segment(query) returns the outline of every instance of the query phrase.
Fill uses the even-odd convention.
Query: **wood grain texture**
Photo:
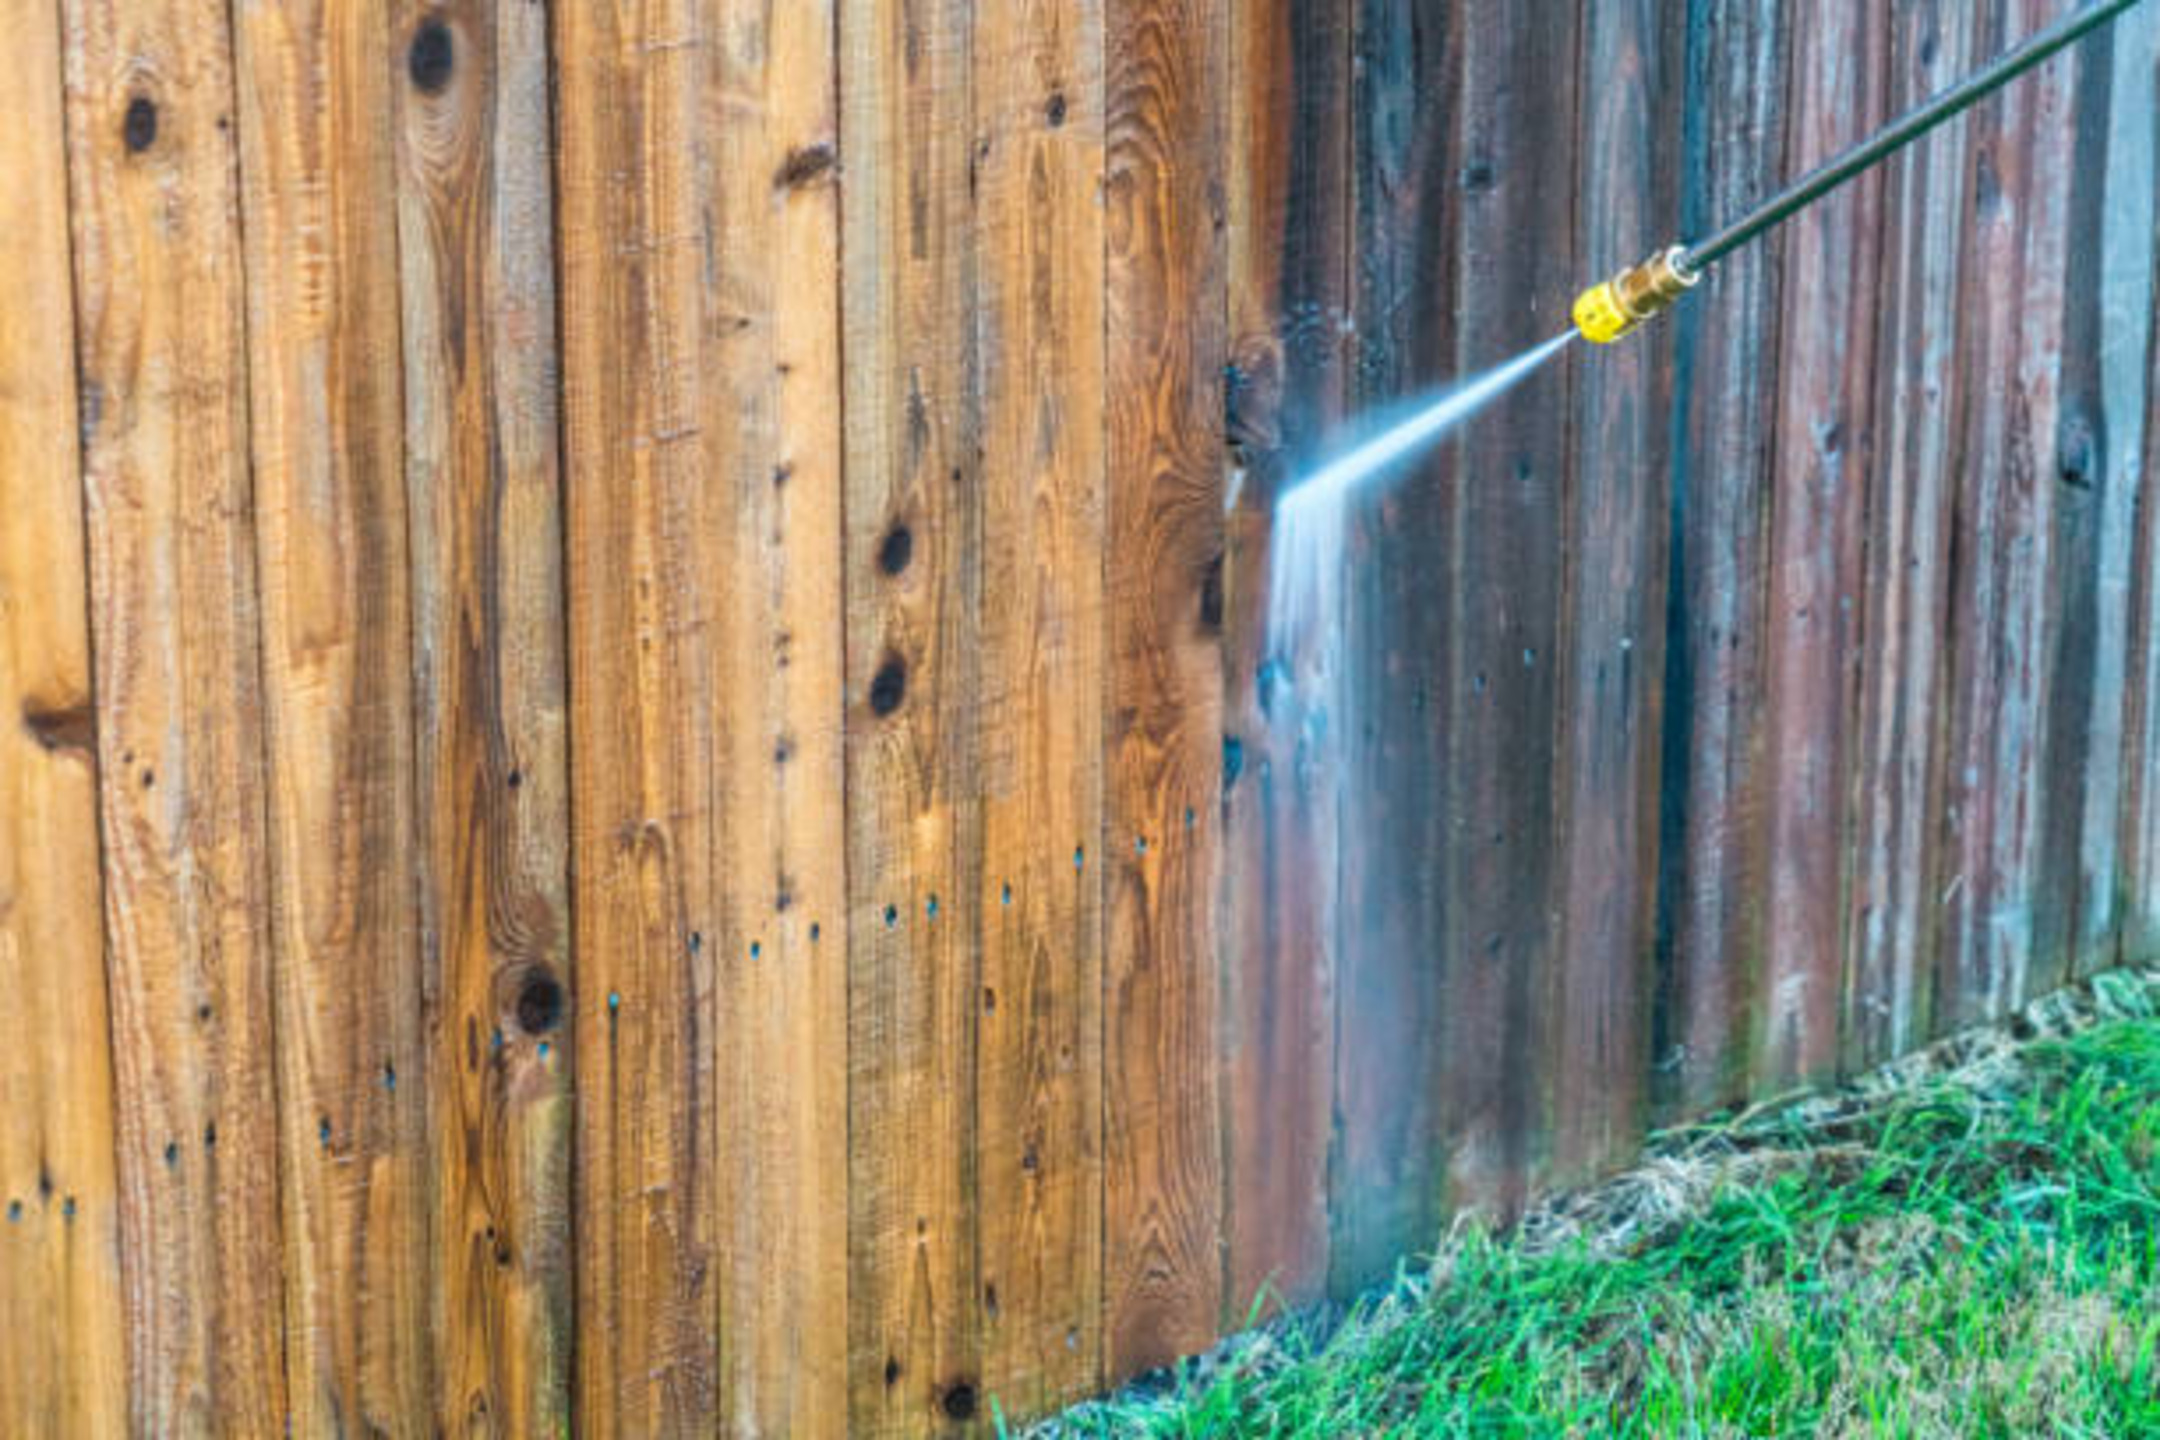
[[[1956,124],[1901,158],[1886,172],[1882,231],[1875,440],[1867,470],[1867,570],[1862,612],[1860,707],[1853,764],[1843,1057],[1846,1070],[1859,1071],[1904,1052],[1933,1029],[1932,970],[1941,881],[1938,844],[1945,729],[1946,612],[1951,568],[1948,454],[1955,423],[1960,237],[1968,171],[1966,127]],[[1898,13],[1891,26],[1887,109],[1899,113],[1946,87],[1971,66],[1975,41],[1971,6],[1923,2]]]
[[[2154,477],[2160,476],[2160,423],[2154,420],[2153,406],[2160,403],[2160,325],[2148,339],[2146,364],[2147,404],[2136,507],[2129,605],[2129,630],[2120,872],[2126,907],[2123,947],[2126,959],[2147,964],[2160,954],[2160,501],[2154,494]],[[2145,16],[2144,52],[2154,56],[2154,83],[2160,84],[2160,21]],[[2160,185],[2160,137],[2152,137],[2155,148],[2143,171]],[[2160,221],[2155,221],[2155,256],[2147,284],[2160,285]],[[2128,224],[2137,225],[2147,218],[2130,204]],[[2129,86],[2117,90],[2119,104],[2137,92]],[[2124,184],[2134,196],[2136,182],[2125,177]]]
[[[100,786],[129,1364],[129,1428],[146,1433],[282,1433],[287,1422],[276,1081],[273,1059],[271,921],[248,435],[248,399],[230,40],[225,6],[194,3],[124,6],[84,0],[64,8],[71,201]]]
[[[1339,638],[1320,637],[1340,655],[1337,714],[1327,717],[1340,757],[1333,1150],[1330,1159],[1330,1289],[1346,1296],[1384,1276],[1398,1256],[1428,1247],[1438,1231],[1444,1159],[1438,1117],[1448,965],[1440,947],[1448,835],[1442,804],[1451,716],[1436,676],[1446,671],[1452,637],[1445,555],[1454,515],[1445,500],[1459,470],[1459,453],[1444,447],[1410,468],[1392,485],[1347,501]],[[1455,378],[1459,217],[1449,150],[1468,102],[1461,89],[1460,12],[1438,0],[1364,0],[1357,9],[1353,56],[1351,347],[1346,402],[1357,432]]]
[[[712,89],[701,103],[712,267],[702,320],[709,359],[700,369],[707,485],[719,503],[714,571],[717,681],[715,1039],[720,1429],[739,1436],[842,1435],[848,1427],[848,1150],[846,834],[843,793],[843,511],[837,94],[835,4],[726,0],[701,17]]]
[[[21,68],[0,99],[0,232],[9,236],[9,302],[0,308],[0,810],[0,1086],[11,1111],[0,1135],[0,1382],[0,1433],[16,1435],[117,1435],[125,1428],[128,1383],[115,1148],[112,1039],[107,998],[86,560],[84,543],[59,15],[51,4],[11,4],[0,10]]]
[[[11,305],[0,319],[0,800],[0,1079],[0,1297],[49,1323],[0,1330],[0,1432],[977,1434],[1203,1348],[1254,1310],[1382,1282],[1466,1207],[1500,1214],[1630,1157],[1644,1126],[1873,1063],[2083,971],[2160,954],[2160,326],[2158,16],[2141,12],[1725,264],[1664,325],[1559,363],[1353,505],[1317,558],[1320,626],[1269,634],[1276,500],[1352,435],[1555,333],[1579,284],[1717,221],[2053,17],[2060,0],[1687,0],[825,0],[497,6],[479,0],[68,0],[12,15],[28,73],[0,104]]]
[[[1096,0],[986,0],[975,7],[972,65],[977,292],[973,319],[979,368],[983,595],[979,681],[983,870],[972,902],[981,934],[976,1076],[982,1385],[1007,1414],[1040,1413],[1090,1392],[1101,1379],[1103,894],[1095,869],[1072,858],[1102,853],[1104,642],[1103,12]]]
[[[984,1412],[975,1117],[984,856],[978,736],[984,509],[977,365],[971,315],[977,265],[971,199],[976,145],[970,0],[846,0],[841,15],[846,474],[848,917],[850,1432],[871,1436],[955,1428]],[[909,532],[904,563],[894,535]]]
[[[1571,370],[1560,364],[1542,372],[1463,430],[1456,483],[1448,491],[1448,644],[1435,699],[1449,713],[1438,800],[1448,829],[1439,938],[1447,967],[1438,1097],[1445,1197],[1452,1207],[1510,1216],[1524,1204],[1529,1176],[1550,1151],[1553,1114],[1547,1079],[1535,1072],[1536,1036],[1550,1025],[1562,979],[1553,922],[1556,710],[1564,661],[1559,652],[1564,560],[1561,516],[1569,509],[1565,428],[1541,417],[1568,413]],[[1464,113],[1447,152],[1461,207],[1454,374],[1467,377],[1553,337],[1580,286],[1575,188],[1579,93],[1567,81],[1580,73],[1580,14],[1558,15],[1533,0],[1511,1],[1458,30],[1464,91],[1482,101]]]
[[[1228,356],[1221,101],[1228,73],[1227,12],[1218,0],[1107,0],[1106,25],[1107,626],[1110,670],[1106,734],[1108,782],[1104,856],[1074,858],[1102,866],[1109,948],[1105,973],[1105,1366],[1114,1378],[1148,1368],[1206,1345],[1221,1313],[1223,1184],[1217,1058],[1219,1004],[1214,905],[1223,703],[1218,604],[1208,599],[1223,557],[1222,375]]]
[[[1762,707],[1770,457],[1778,384],[1782,238],[1775,236],[1722,262],[1676,319],[1676,384],[1681,397],[1673,465],[1659,894],[1659,996],[1654,1033],[1654,1094],[1660,1113],[1695,1112],[1735,1100],[1748,1089],[1749,1016],[1759,1000],[1765,968],[1763,914],[1766,877]],[[1700,235],[1770,192],[1782,175],[1785,84],[1795,9],[1773,0],[1732,7],[1690,0],[1682,231]]]
[[[294,1428],[310,1434],[349,1428],[418,1433],[434,1410],[432,1170],[415,885],[409,576],[403,465],[395,171],[385,6],[236,6],[235,84],[248,293],[249,385],[271,858],[289,1373]]]
[[[1664,328],[1594,359],[1575,353],[1573,430],[1562,538],[1566,550],[1556,722],[1555,908],[1560,928],[1540,1035],[1539,1065],[1550,1073],[1551,1142],[1542,1177],[1563,1183],[1602,1172],[1634,1151],[1647,1121],[1659,772],[1667,544],[1664,482],[1670,470],[1671,331]],[[1685,33],[1679,14],[1647,0],[1598,0],[1583,14],[1578,256],[1583,277],[1611,274],[1653,252],[1678,209],[1678,176],[1659,161],[1678,146]]]
[[[2026,999],[2053,959],[2035,957],[2035,909],[2044,818],[2045,680],[2049,672],[2049,574],[2057,477],[2053,460],[2059,411],[2065,279],[2061,256],[2071,184],[2073,55],[2052,63],[1971,114],[1970,217],[1964,235],[1961,311],[1970,318],[1961,355],[1962,425],[1951,464],[1961,483],[1955,498],[1956,577],[1951,594],[1952,663],[1944,819],[1943,945],[1937,977],[1939,1025],[1957,1026],[1996,1016]],[[2045,22],[2052,8],[2009,0],[1982,8],[1978,22],[1983,52],[1996,53]]]
[[[2095,895],[2089,882],[2087,840],[2095,830],[2112,840],[2119,793],[2120,734],[2110,717],[2123,698],[2119,679],[2103,693],[2099,675],[2122,630],[2102,628],[2102,570],[2109,539],[2107,401],[2103,389],[2103,292],[2114,32],[2112,26],[2080,47],[2062,122],[2070,128],[2063,242],[2047,262],[2059,268],[2063,313],[2058,320],[2058,408],[2052,432],[2044,438],[2038,464],[2051,481],[2050,562],[2043,584],[2043,626],[2048,638],[2039,704],[2046,718],[2042,733],[2039,830],[2030,901],[2035,993],[2053,992],[2077,976],[2113,964],[2118,941],[2111,873]],[[2070,244],[2072,234],[2093,237],[2089,243]]]
[[[711,1431],[718,1421],[720,1185],[715,1153],[717,898],[718,571],[727,497],[711,480],[705,407],[708,218],[700,176],[710,29],[700,6],[670,0],[633,9],[568,5],[552,11],[568,612],[574,944],[580,1001],[574,1008],[576,1306],[579,1328],[573,1409],[581,1432],[601,1436]]]
[[[433,1424],[445,1433],[558,1434],[568,1429],[573,1331],[570,1215],[571,1067],[560,1049],[569,1021],[568,775],[545,13],[531,7],[401,0],[389,19],[396,97],[405,477],[411,550],[419,907],[434,1166],[432,1319],[441,1369]]]
[[[2097,324],[2095,397],[2099,414],[2091,430],[2096,443],[2091,623],[2094,640],[2088,723],[2088,785],[2081,796],[2082,824],[2076,842],[2077,916],[2071,940],[2077,970],[2085,974],[2131,958],[2125,940],[2138,912],[2128,874],[2124,820],[2134,782],[2131,714],[2140,659],[2132,609],[2137,522],[2153,399],[2148,366],[2156,328],[2150,289],[2160,253],[2154,216],[2160,204],[2160,126],[2160,16],[2139,9],[2124,16],[2112,30],[2103,157],[2081,158],[2080,178],[2102,181],[2094,297],[2088,302],[2073,282],[2073,303],[2091,303]]]
[[[1225,1320],[1236,1325],[1259,1308],[1306,1305],[1324,1295],[1329,1272],[1328,1173],[1334,1117],[1337,830],[1341,793],[1338,669],[1331,630],[1292,635],[1269,631],[1274,505],[1334,439],[1345,418],[1351,319],[1352,46],[1356,7],[1348,0],[1242,0],[1232,8],[1227,176],[1230,369],[1225,416],[1234,457],[1223,572],[1225,725],[1222,790],[1219,922],[1223,994]],[[1324,593],[1338,595],[1345,557],[1322,554]]]
[[[1786,230],[1783,284],[1792,297],[1779,333],[1764,619],[1766,841],[1764,965],[1750,1018],[1753,1078],[1771,1091],[1834,1077],[1844,1002],[1849,813],[1864,606],[1866,484],[1876,442],[1873,376],[1881,269],[1871,258],[1880,240],[1883,177],[1877,170],[1796,218]],[[1889,117],[1885,103],[1888,31],[1880,12],[1834,5],[1793,29],[1784,174],[1804,174],[1858,141]]]

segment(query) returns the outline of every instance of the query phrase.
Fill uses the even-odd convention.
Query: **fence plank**
[[[716,1146],[723,1185],[719,1195],[720,1417],[723,1429],[746,1435],[837,1434],[847,1429],[847,1221],[846,914],[842,730],[843,645],[840,302],[834,4],[723,0],[701,22],[712,49],[716,90],[703,108],[715,139],[710,163],[713,273],[704,324],[713,341],[702,408],[711,487],[723,501],[716,587],[720,709],[715,880],[719,904]]]
[[[1769,447],[1778,385],[1781,238],[1774,237],[1723,262],[1677,317],[1676,383],[1682,397],[1671,494],[1673,550],[1668,604],[1659,917],[1659,998],[1654,1029],[1655,1095],[1662,1113],[1698,1112],[1738,1098],[1748,1086],[1748,1020],[1764,976],[1762,688]],[[1783,177],[1784,89],[1792,11],[1771,0],[1735,7],[1690,0],[1683,232],[1702,235],[1769,193]]]
[[[573,1282],[569,1227],[570,1069],[559,1051],[570,993],[563,617],[545,15],[532,8],[401,0],[390,22],[396,69],[405,467],[412,563],[420,920],[430,1027],[426,1038],[436,1180],[433,1216],[441,1374],[435,1425],[445,1431],[552,1434],[568,1426]]]
[[[1029,0],[977,6],[973,51],[979,287],[975,315],[981,398],[982,594],[981,713],[984,866],[978,896],[959,898],[978,912],[981,940],[976,1109],[983,1384],[1008,1415],[1040,1413],[1089,1392],[1101,1376],[1103,892],[1090,868],[1072,863],[1075,849],[1099,854],[1102,834],[1104,436],[1102,8],[1092,0]]]
[[[980,984],[978,949],[984,879],[977,737],[984,512],[971,309],[976,274],[969,195],[974,178],[970,0],[847,0],[842,11],[842,148],[846,169],[843,316],[845,329],[848,828],[851,1428],[861,1435],[915,1433],[973,1417],[982,1400],[974,1114]]]
[[[2064,311],[2057,319],[2058,411],[2036,459],[2051,498],[2049,567],[2041,582],[2046,652],[2038,702],[2044,717],[2038,765],[2041,801],[2030,910],[2035,994],[2048,992],[2113,961],[2118,940],[2111,872],[2095,895],[2087,876],[2087,841],[2096,833],[2112,841],[2119,812],[2121,678],[2103,692],[2099,674],[2118,644],[2122,626],[2103,629],[2103,571],[2112,484],[2101,337],[2108,322],[2102,303],[2114,45],[2119,32],[2110,26],[2079,47],[2061,121],[2070,131],[2063,154],[2073,169],[2064,202],[2064,228],[2045,262],[2059,271]],[[2112,872],[2113,855],[2104,852],[2098,859]]]
[[[1946,766],[1944,924],[1937,1022],[1954,1027],[1997,1016],[2026,999],[2048,969],[2034,953],[2047,736],[2044,697],[2050,654],[2048,580],[2052,551],[2061,344],[2065,311],[2063,248],[2069,201],[2074,57],[2065,56],[1972,113],[1971,214],[1964,238],[1962,313],[1971,318],[1960,357],[1963,421],[1951,468],[1963,481],[1955,500],[1958,567],[1951,598],[1953,709]],[[1983,53],[1997,53],[2046,22],[2053,8],[2020,0],[1985,8],[1978,23]]]
[[[716,1016],[715,752],[721,689],[715,591],[724,498],[710,481],[704,427],[733,421],[705,414],[707,218],[699,179],[703,128],[713,121],[700,82],[711,36],[701,7],[675,0],[631,12],[577,4],[553,9],[570,696],[574,942],[580,1003],[575,1006],[577,1315],[576,1416],[583,1431],[599,1436],[712,1430],[717,1420],[719,1285],[714,1273],[722,1200],[714,1146]]]
[[[1877,442],[1872,387],[1881,272],[1871,253],[1880,242],[1882,178],[1876,171],[1792,220],[1785,244],[1783,285],[1791,298],[1780,329],[1768,523],[1768,569],[1764,612],[1766,844],[1764,966],[1750,1022],[1755,1083],[1774,1091],[1835,1076],[1844,1003],[1845,895],[1863,598],[1865,482]],[[1783,173],[1802,175],[1866,136],[1885,118],[1887,31],[1881,7],[1824,5],[1794,29]]]
[[[0,1292],[9,1320],[0,1330],[0,1434],[111,1435],[125,1428],[128,1383],[115,1155],[112,1036],[107,998],[94,748],[96,737],[88,627],[58,11],[51,5],[10,4],[0,10],[18,57],[14,80],[0,96],[0,232],[9,236],[9,303],[0,309],[0,780],[0,991],[0,1091],[8,1096],[9,1122],[0,1129]]]
[[[1442,807],[1450,713],[1434,692],[1449,655],[1446,549],[1453,517],[1444,500],[1457,468],[1455,451],[1441,450],[1395,477],[1380,495],[1346,500],[1342,595],[1335,716],[1322,716],[1321,739],[1333,734],[1341,773],[1337,843],[1335,1134],[1330,1166],[1330,1288],[1345,1296],[1385,1276],[1397,1258],[1431,1244],[1441,1206],[1438,1075],[1447,970],[1438,947],[1447,834]],[[1359,0],[1353,58],[1351,365],[1345,388],[1358,435],[1454,375],[1458,307],[1431,298],[1456,294],[1460,212],[1451,195],[1448,148],[1460,119],[1461,9],[1438,0]]]
[[[1564,540],[1567,566],[1559,662],[1556,901],[1561,928],[1538,1061],[1551,1071],[1552,1142],[1544,1178],[1565,1183],[1597,1174],[1631,1154],[1647,1119],[1661,701],[1667,548],[1664,482],[1670,470],[1672,328],[1662,326],[1613,350],[1575,354],[1575,400]],[[1584,10],[1580,166],[1580,280],[1613,273],[1669,242],[1678,209],[1678,175],[1662,159],[1678,147],[1684,31],[1679,15],[1652,0],[1596,0]]]
[[[1549,1078],[1532,1072],[1537,1037],[1561,983],[1553,910],[1555,783],[1550,757],[1556,734],[1567,449],[1564,426],[1542,418],[1568,412],[1570,368],[1558,365],[1540,374],[1464,431],[1459,472],[1444,502],[1451,510],[1449,643],[1437,701],[1449,711],[1443,810],[1450,835],[1443,879],[1441,943],[1447,966],[1439,1095],[1447,1196],[1452,1204],[1507,1214],[1524,1203],[1527,1178],[1551,1139]],[[1447,154],[1461,205],[1455,374],[1468,376],[1559,333],[1582,280],[1575,256],[1579,12],[1560,16],[1533,0],[1514,1],[1460,31],[1465,109]]]
[[[2129,961],[2148,964],[2160,957],[2160,500],[2154,493],[2155,477],[2160,477],[2160,423],[2153,422],[2154,407],[2160,404],[2160,328],[2149,339],[2145,362],[2146,416],[2138,483],[2129,614],[2129,697],[2125,718],[2125,791],[2123,799],[2120,882],[2125,891],[2124,954]],[[2140,13],[2149,84],[2160,81],[2160,16]],[[2121,110],[2150,138],[2149,111],[2128,108],[2137,89],[2127,86],[2117,92]],[[2160,186],[2160,137],[2141,166],[2146,184]],[[2155,211],[2128,204],[2128,224],[2156,225]],[[2156,234],[2148,286],[2160,287],[2160,234]],[[2137,182],[2124,177],[2129,196],[2137,194]],[[2137,164],[2134,140],[2127,150],[2128,163]]]
[[[102,827],[104,849],[132,1429],[161,1434],[204,1422],[239,1433],[281,1434],[287,1424],[277,1110],[272,1044],[271,950],[254,550],[251,531],[244,316],[227,9],[219,3],[125,4],[75,0],[65,8],[70,159]]]
[[[1950,573],[1949,456],[1955,417],[1960,247],[1966,191],[1967,131],[1958,123],[1901,157],[1886,174],[1877,352],[1878,416],[1867,476],[1867,566],[1862,618],[1860,715],[1854,764],[1843,1054],[1848,1072],[1883,1062],[1933,1033],[1932,965],[1941,881],[1939,835],[1945,729],[1946,614]],[[1927,0],[1893,16],[1887,109],[1898,114],[1954,83],[1974,61],[1971,6]]]
[[[1105,1366],[1120,1377],[1204,1347],[1219,1324],[1223,1273],[1215,922],[1222,703],[1219,579],[1223,551],[1222,374],[1227,358],[1221,110],[1228,65],[1226,10],[1217,0],[1112,0],[1106,12],[1108,524],[1106,567],[1110,661],[1107,854],[1074,860],[1102,867],[1109,940],[1105,982]]]
[[[2139,8],[2117,20],[2112,31],[2104,155],[2080,160],[2080,177],[2104,179],[2098,226],[2096,292],[2090,299],[2073,290],[2077,303],[2090,303],[2097,320],[2097,528],[2092,615],[2096,651],[2090,689],[2089,757],[2077,854],[2078,912],[2072,943],[2080,974],[2134,958],[2124,942],[2137,914],[2123,819],[2134,786],[2131,709],[2142,652],[2136,648],[2132,598],[2135,589],[2134,552],[2141,488],[2150,478],[2143,460],[2151,419],[2148,361],[2155,335],[2151,287],[2159,253],[2154,216],[2160,205],[2160,145],[2154,117],[2160,113],[2160,15]]]
[[[414,881],[408,567],[400,399],[395,183],[386,8],[242,5],[235,8],[235,80],[249,305],[249,387],[265,709],[287,1286],[287,1358],[295,1427],[309,1433],[346,1425],[402,1431],[433,1414],[431,1166]]]
[[[1227,168],[1231,371],[1226,415],[1235,462],[1224,568],[1225,737],[1219,914],[1224,993],[1226,1319],[1238,1325],[1260,1304],[1297,1306],[1322,1297],[1329,1277],[1328,1169],[1333,1119],[1337,859],[1340,639],[1332,624],[1298,635],[1269,632],[1274,506],[1344,421],[1350,319],[1352,104],[1350,61],[1356,11],[1351,0],[1240,0],[1233,12]],[[1344,556],[1319,553],[1329,593],[1338,595]]]

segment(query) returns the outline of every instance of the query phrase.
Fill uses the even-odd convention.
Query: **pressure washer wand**
[[[2098,0],[2069,14],[1959,84],[1918,106],[1871,138],[1815,170],[1703,241],[1672,247],[1582,294],[1573,310],[1575,325],[1588,340],[1611,344],[1670,307],[1698,283],[1707,268],[1948,121],[2135,6],[2142,0]]]

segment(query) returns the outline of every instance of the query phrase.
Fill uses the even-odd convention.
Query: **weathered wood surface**
[[[1664,476],[1671,461],[1672,333],[1663,329],[1577,373],[1562,540],[1568,552],[1561,623],[1568,627],[1555,719],[1557,936],[1536,1061],[1550,1088],[1547,1179],[1563,1182],[1598,1172],[1629,1154],[1643,1132],[1649,1096],[1660,746],[1668,557]],[[1652,0],[1598,0],[1584,14],[1577,258],[1584,273],[1607,275],[1651,252],[1678,207],[1678,175],[1661,161],[1680,141],[1685,30],[1675,8]]]
[[[2083,972],[2160,958],[2160,336],[2154,318],[2160,13],[2142,12],[1723,266],[1670,322],[1609,352],[1581,348],[1348,512],[1320,631],[1268,632],[1273,504],[1368,415],[1429,394],[1559,330],[1576,286],[1733,210],[2044,21],[2052,0],[1509,2],[1486,16],[1437,0],[658,0],[643,5],[65,3],[12,15],[26,74],[0,105],[8,261],[0,340],[0,1074],[0,1310],[51,1318],[0,1333],[0,1429],[30,1433],[981,1434],[1200,1347],[1262,1306],[1350,1293],[1433,1243],[1455,1209],[1497,1211],[1626,1159],[1649,1123],[1865,1066]]]
[[[1769,498],[1764,670],[1766,835],[1763,960],[1751,1016],[1750,1071],[1770,1087],[1834,1078],[1843,1016],[1848,789],[1860,675],[1866,474],[1875,450],[1876,317],[1882,291],[1882,268],[1860,262],[1879,242],[1883,173],[1877,170],[1792,222],[1785,239],[1785,313],[1779,339]],[[1792,175],[1818,166],[1886,120],[1887,13],[1832,10],[1793,27],[1788,135],[1780,169]]]
[[[1668,495],[1671,515],[1657,941],[1658,997],[1653,1030],[1655,1094],[1665,1114],[1723,1104],[1745,1093],[1751,1018],[1762,999],[1768,864],[1765,854],[1764,736],[1768,492],[1778,388],[1781,323],[1793,312],[1782,296],[1784,234],[1723,263],[1675,320],[1676,437]],[[1769,192],[1783,173],[1789,60],[1797,5],[1766,3],[1732,9],[1707,0],[1689,0],[1682,231],[1696,234]]]

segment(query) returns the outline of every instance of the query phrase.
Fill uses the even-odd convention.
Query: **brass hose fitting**
[[[1584,292],[1573,307],[1573,320],[1584,337],[1600,345],[1613,343],[1671,307],[1701,280],[1700,273],[1687,266],[1685,247],[1676,245]]]

